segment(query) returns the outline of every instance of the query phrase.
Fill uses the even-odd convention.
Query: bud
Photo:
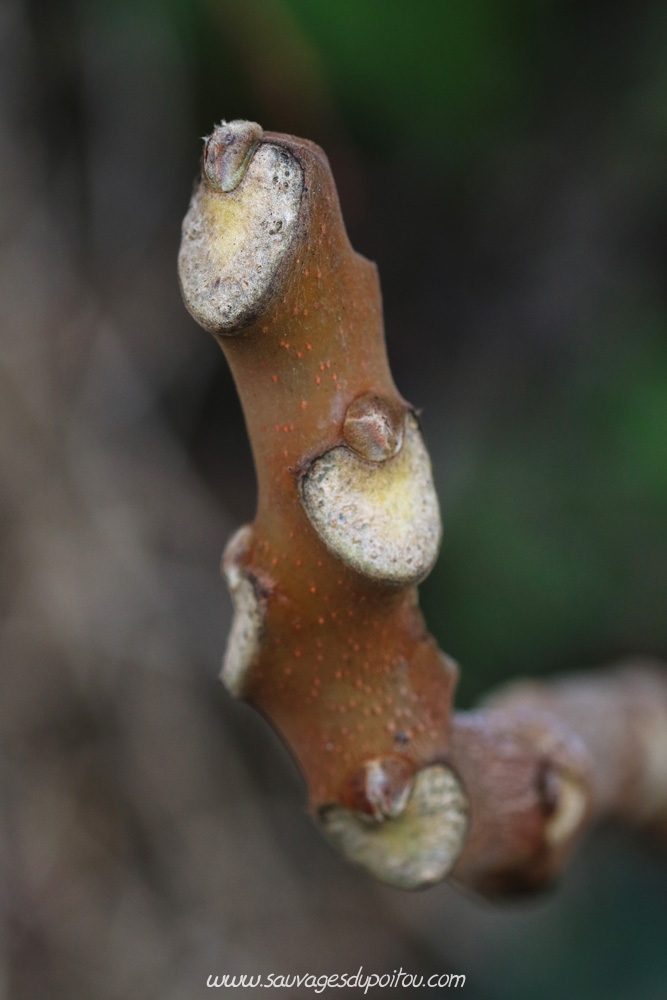
[[[245,174],[251,157],[263,133],[261,126],[253,122],[237,120],[228,123],[223,121],[206,140],[203,155],[203,175],[206,183],[213,190],[219,192],[230,192],[236,188]]]
[[[413,766],[407,761],[389,757],[388,758],[368,760],[352,778],[348,787],[347,804],[357,811],[371,816],[378,822],[398,816],[404,811],[412,786]]]
[[[369,461],[382,462],[395,456],[402,447],[404,431],[405,410],[399,405],[371,393],[355,399],[346,410],[343,433],[346,442],[350,448]]]

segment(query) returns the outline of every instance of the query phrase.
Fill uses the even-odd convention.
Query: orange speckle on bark
[[[307,210],[302,211],[290,255],[285,256],[279,293],[273,285],[235,332],[239,336],[218,338],[230,361],[242,397],[257,460],[260,495],[252,545],[243,557],[243,568],[255,583],[266,615],[257,662],[251,666],[249,691],[252,703],[277,724],[306,774],[311,809],[341,800],[342,790],[368,754],[370,760],[394,754],[395,708],[405,709],[414,688],[423,693],[423,703],[414,706],[415,719],[421,709],[427,732],[414,752],[415,769],[446,758],[451,687],[435,648],[425,637],[411,587],[402,591],[377,580],[359,578],[316,538],[304,507],[300,477],[314,459],[341,445],[342,414],[355,398],[371,392],[405,407],[394,386],[386,362],[376,270],[350,248],[325,161],[299,140],[282,136],[278,144],[295,156],[309,192]],[[339,713],[362,719],[361,725],[348,723],[353,739],[345,741],[352,763],[341,759]],[[410,690],[404,698],[397,692],[397,659],[405,663]],[[372,649],[364,650],[370,627],[362,623],[364,609],[374,622]],[[274,359],[276,344],[296,357]],[[302,366],[295,364],[316,346],[319,362],[312,353]],[[379,680],[387,682],[379,695],[373,690]],[[284,438],[266,438],[271,427]],[[396,706],[386,700],[387,688],[394,695]],[[391,724],[375,717],[379,707]],[[375,682],[365,692],[361,678]],[[368,666],[364,669],[359,653],[363,648]],[[315,343],[302,340],[307,331],[315,338]],[[306,320],[316,310],[310,329]],[[275,387],[268,393],[267,376]],[[329,612],[318,601],[334,606]],[[312,396],[312,378],[318,391]]]

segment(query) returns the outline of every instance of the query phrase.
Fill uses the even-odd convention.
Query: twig
[[[612,813],[634,822],[667,821],[667,675],[643,669],[547,685],[519,685],[479,713],[451,715],[458,670],[429,637],[417,605],[416,587],[436,561],[441,532],[437,500],[417,414],[394,387],[385,351],[379,285],[375,266],[354,252],[349,244],[326,157],[316,145],[294,137],[265,133],[255,123],[233,122],[220,125],[205,143],[201,178],[184,221],[179,270],[184,302],[196,320],[216,336],[230,363],[243,405],[258,475],[259,495],[256,521],[240,529],[227,546],[222,566],[235,602],[235,616],[222,671],[224,684],[267,716],[291,748],[307,780],[310,808],[329,837],[350,858],[386,882],[412,889],[449,875],[488,893],[538,886],[553,876],[588,821]]]

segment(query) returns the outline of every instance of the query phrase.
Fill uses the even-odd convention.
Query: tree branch
[[[667,682],[664,674],[646,669],[548,685],[518,685],[478,713],[451,715],[457,670],[428,634],[417,605],[416,584],[428,574],[436,558],[442,532],[430,464],[415,410],[397,393],[387,362],[377,270],[350,247],[326,157],[312,142],[264,132],[255,123],[233,122],[218,126],[204,146],[202,173],[183,226],[179,271],[184,302],[196,320],[215,335],[231,366],[243,406],[257,470],[259,493],[256,519],[231,538],[222,566],[235,603],[235,617],[222,670],[223,683],[266,715],[290,747],[306,778],[310,808],[327,835],[351,859],[385,881],[411,889],[448,876],[489,893],[536,887],[554,875],[587,822],[609,813],[637,822],[664,821],[667,804]]]

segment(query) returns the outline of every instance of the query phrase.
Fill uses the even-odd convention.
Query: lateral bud
[[[344,422],[343,433],[346,443],[362,457],[374,462],[385,461],[395,456],[400,450],[403,444],[405,417],[405,409],[394,402],[373,394],[367,394],[354,400],[347,409]]]
[[[379,822],[398,816],[404,811],[411,789],[414,768],[407,761],[393,758],[376,759],[366,762],[350,781],[348,789],[349,806],[357,811],[366,814]]]

